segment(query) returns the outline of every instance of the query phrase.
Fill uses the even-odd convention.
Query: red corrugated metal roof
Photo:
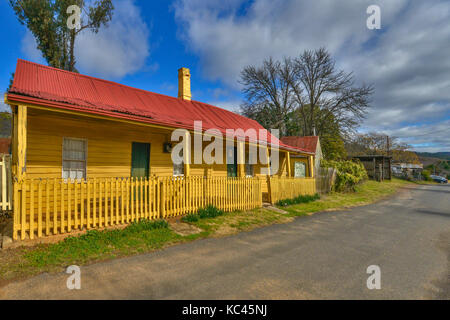
[[[301,137],[297,136],[287,136],[279,139],[283,142],[283,143],[288,145],[306,150],[310,152],[316,153],[316,150],[319,137],[317,136],[305,136]]]
[[[109,81],[75,73],[46,66],[19,59],[16,68],[13,84],[7,95],[8,100],[27,102],[59,108],[68,109],[90,113],[97,113],[114,117],[131,119],[136,121],[159,124],[178,128],[193,129],[194,121],[202,121],[203,130],[217,128],[225,135],[227,129],[264,129],[259,123],[253,120],[223,109],[204,103],[196,101],[188,101],[135,88]],[[279,141],[280,148],[306,152],[300,148],[294,148]],[[278,139],[269,133],[268,142],[275,143]],[[263,138],[261,142],[267,142]]]

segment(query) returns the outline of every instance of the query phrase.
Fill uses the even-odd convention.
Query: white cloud
[[[102,26],[97,34],[96,34],[87,29],[80,33],[76,40],[75,47],[76,67],[81,72],[87,74],[105,78],[120,78],[126,75],[142,70],[153,72],[159,68],[158,63],[146,66],[146,60],[150,54],[150,46],[148,40],[150,32],[148,26],[141,16],[140,9],[135,5],[133,0],[122,0],[120,1],[114,1],[115,8],[112,19],[107,27]],[[22,51],[28,59],[39,63],[46,64],[40,52],[36,47],[36,42],[32,34],[28,30],[22,41]]]
[[[403,141],[412,145],[414,150],[418,151],[433,152],[450,150],[450,137],[449,132],[450,124],[450,120],[446,120],[434,125],[418,125],[406,126],[386,132],[391,135],[398,137]]]
[[[11,112],[11,110],[9,106],[4,103],[3,98],[2,96],[2,99],[0,101],[0,112],[6,112],[4,111]]]
[[[150,53],[150,46],[148,42],[149,33],[149,28],[141,16],[140,9],[136,6],[132,0],[114,1],[115,8],[112,19],[107,28],[102,27],[97,34],[87,31],[82,32],[78,37],[75,50],[77,62],[77,68],[88,74],[94,74],[100,77],[111,78],[120,78],[128,74],[131,74],[140,70],[145,66],[146,60]]]
[[[209,104],[228,110],[234,112],[239,112],[239,109],[242,102],[241,100],[221,100],[217,101],[212,101],[208,102]]]
[[[22,53],[24,53],[27,58],[37,63],[44,64],[46,64],[45,60],[42,56],[41,52],[37,49],[37,44],[35,39],[31,32],[27,29],[24,37],[22,38],[21,43],[21,49]]]
[[[259,63],[266,57],[296,56],[305,49],[314,49],[325,45],[336,58],[338,67],[354,72],[358,81],[375,84],[373,107],[364,126],[366,130],[393,131],[420,124],[421,131],[443,125],[450,117],[450,61],[448,57],[450,50],[450,2],[440,0],[431,0],[423,2],[409,0],[387,1],[375,1],[381,8],[381,30],[367,30],[366,25],[366,8],[374,1],[334,0],[299,1],[293,0],[255,0],[251,2],[236,0],[223,3],[219,0],[201,1],[178,0],[175,5],[175,15],[180,24],[179,30],[189,49],[198,54],[206,77],[213,80],[220,80],[231,88],[239,89],[238,81],[240,71],[246,65]],[[445,139],[440,139],[441,147],[450,149]],[[417,140],[431,140],[429,136]],[[408,138],[408,142],[413,142],[415,138]]]
[[[311,1],[276,0],[256,0],[242,13],[245,1],[232,1],[227,5],[223,5],[221,0],[199,1],[179,0],[175,6],[176,18],[183,23],[181,31],[191,49],[199,54],[203,62],[206,75],[212,79],[220,79],[235,86],[239,73],[243,66],[257,63],[269,56],[280,58],[287,55],[295,56],[305,49],[313,49],[324,45],[335,54],[367,41],[371,35],[371,31],[366,28],[366,7],[374,1],[361,1],[357,4],[353,1],[337,1],[333,0]],[[389,1],[381,1],[384,7],[392,13],[385,16],[383,21],[389,21],[393,19],[392,15],[400,10],[403,1],[396,1],[394,5]]]

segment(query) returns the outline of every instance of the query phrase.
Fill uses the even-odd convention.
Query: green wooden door
[[[131,176],[134,177],[140,178],[140,177],[144,178],[149,176],[150,152],[150,143],[144,143],[132,142],[132,155],[131,172]]]
[[[227,149],[227,176],[230,177],[237,177],[237,148],[235,147],[230,147],[228,148]]]

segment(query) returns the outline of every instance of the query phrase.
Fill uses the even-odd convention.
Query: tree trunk
[[[72,29],[71,32],[70,37],[70,41],[69,52],[70,50],[69,59],[69,71],[72,71],[72,73],[75,69],[75,59],[74,54],[75,36],[75,29]]]

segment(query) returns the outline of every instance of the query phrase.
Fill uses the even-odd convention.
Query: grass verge
[[[401,187],[412,184],[410,182],[394,178],[390,181],[387,180],[382,183],[370,180],[356,186],[354,192],[339,193],[335,192],[329,194],[321,197],[321,199],[317,201],[284,207],[282,209],[288,211],[292,216],[302,216],[321,211],[347,208],[357,206],[365,205],[376,201],[394,193]]]
[[[57,272],[72,264],[80,265],[148,252],[166,247],[171,245],[201,238],[225,236],[273,224],[291,222],[295,217],[306,215],[320,211],[363,205],[373,202],[394,193],[397,189],[411,182],[395,179],[389,182],[378,183],[373,181],[369,181],[357,186],[355,192],[343,193],[333,193],[322,197],[318,200],[310,199],[302,203],[286,206],[281,206],[288,214],[260,208],[244,212],[240,211],[224,213],[211,208],[199,211],[196,215],[186,216],[183,220],[201,229],[200,233],[183,236],[178,234],[171,230],[167,222],[163,221],[141,221],[130,225],[123,229],[98,231],[92,230],[81,236],[69,237],[60,242],[51,244],[42,244],[32,247],[23,247],[14,249],[0,250],[0,286],[9,280],[27,277],[44,272]]]

